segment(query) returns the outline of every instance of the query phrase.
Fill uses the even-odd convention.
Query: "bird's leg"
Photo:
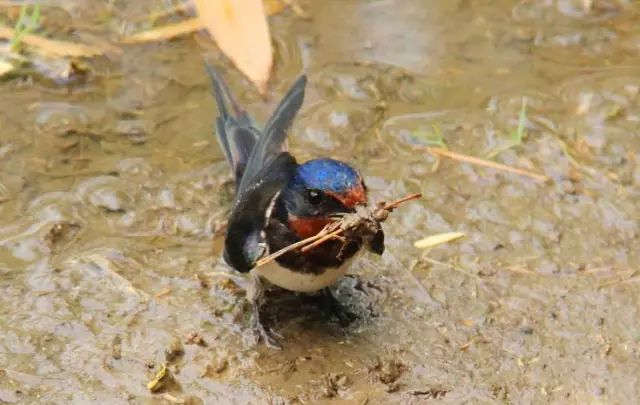
[[[251,280],[251,284],[247,292],[247,298],[251,305],[252,310],[251,321],[251,327],[258,340],[262,339],[266,346],[275,349],[282,349],[277,339],[282,337],[271,330],[267,330],[262,323],[260,315],[260,309],[264,296],[264,289],[258,274],[253,271],[250,274]]]
[[[338,321],[341,326],[347,326],[354,321],[358,317],[350,311],[342,304],[339,301],[334,295],[330,288],[326,287],[321,292],[321,302],[324,309],[327,313],[332,315],[336,317]]]

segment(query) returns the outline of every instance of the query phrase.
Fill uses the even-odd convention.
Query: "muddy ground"
[[[40,69],[0,83],[0,106],[0,403],[200,403],[215,404],[353,403],[358,404],[631,403],[640,396],[640,227],[640,3],[621,0],[570,1],[303,0],[299,3],[311,18],[289,10],[271,18],[277,58],[269,101],[264,102],[203,35],[122,48],[122,54],[90,60],[88,77],[60,85]],[[291,150],[301,159],[324,155],[348,160],[364,172],[373,200],[388,200],[419,191],[425,198],[404,206],[385,223],[388,245],[383,257],[362,256],[337,288],[340,296],[361,318],[345,329],[326,317],[311,298],[276,291],[269,296],[268,314],[275,329],[284,335],[282,352],[254,346],[247,331],[248,307],[236,285],[211,276],[221,255],[219,231],[229,207],[229,174],[212,132],[214,106],[201,60],[211,57],[254,116],[264,121],[282,93],[302,70],[309,74],[307,98],[291,135]],[[50,35],[68,39],[114,39],[123,33],[149,28],[149,11],[161,12],[166,2],[98,2],[52,1],[43,10]],[[442,140],[450,150],[548,175],[547,182],[435,156],[424,149]],[[418,238],[447,231],[463,231],[467,237],[425,252],[412,247]],[[154,394],[146,387],[166,362],[173,379]],[[526,102],[525,138],[512,142],[524,98]]]

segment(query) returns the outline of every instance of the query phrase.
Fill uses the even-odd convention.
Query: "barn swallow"
[[[353,213],[358,205],[367,205],[367,189],[360,173],[345,162],[328,158],[319,158],[300,163],[286,150],[285,143],[289,129],[303,102],[307,79],[303,74],[293,84],[262,129],[237,102],[216,70],[207,64],[218,111],[215,127],[218,141],[235,177],[235,196],[226,231],[223,256],[226,263],[240,273],[250,272],[254,291],[247,294],[252,306],[252,325],[255,332],[269,345],[277,345],[276,341],[260,322],[261,279],[290,291],[310,293],[321,290],[332,299],[328,287],[346,273],[348,263],[363,246],[379,255],[384,252],[384,233],[380,230],[371,240],[364,241],[356,237],[345,240],[332,239],[305,253],[294,249],[263,266],[255,267],[257,261],[264,256],[318,233],[327,225],[346,213]]]

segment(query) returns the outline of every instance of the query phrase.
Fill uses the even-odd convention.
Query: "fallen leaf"
[[[89,66],[74,58],[67,58],[44,56],[36,55],[32,55],[30,61],[35,70],[41,75],[61,85],[79,82],[87,78],[90,71]]]
[[[205,28],[204,22],[200,18],[196,17],[181,21],[180,22],[159,27],[145,31],[136,33],[122,39],[120,43],[129,44],[151,42],[167,40],[183,35],[189,34]],[[282,12],[288,6],[281,0],[263,0],[265,11],[268,16],[274,15]],[[181,11],[186,7],[183,6],[174,8],[171,13]]]
[[[157,392],[163,389],[171,379],[171,375],[164,363],[161,368],[151,381],[147,384],[147,388],[152,392]]]
[[[3,60],[0,60],[0,76],[2,76],[7,73],[11,72],[14,68],[14,66],[10,63]]]
[[[261,94],[266,93],[267,84],[273,62],[273,55],[270,34],[263,2],[259,0],[195,0],[194,3],[199,16],[207,29],[225,55],[235,64],[237,68],[251,80]]]
[[[418,248],[429,248],[455,240],[461,238],[465,236],[465,234],[461,232],[447,232],[449,233],[436,234],[414,242],[414,246]]]
[[[273,15],[280,13],[288,6],[284,0],[263,0],[263,2],[265,9],[266,14],[270,16]]]

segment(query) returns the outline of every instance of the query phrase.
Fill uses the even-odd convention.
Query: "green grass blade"
[[[513,138],[517,142],[518,146],[522,141],[525,135],[525,126],[527,119],[527,98],[523,97],[521,109],[519,115],[518,125],[515,132]]]

